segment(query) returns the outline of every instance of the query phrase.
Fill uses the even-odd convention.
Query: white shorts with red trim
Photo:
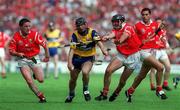
[[[119,53],[118,52],[117,58],[122,62],[124,66],[126,66],[130,69],[135,69],[138,63],[140,63],[140,53],[138,52],[135,53],[127,57]]]

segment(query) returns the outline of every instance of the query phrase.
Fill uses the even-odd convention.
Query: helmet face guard
[[[114,29],[117,29],[121,27],[121,21],[119,20],[115,20],[117,21],[112,21],[112,25]]]
[[[113,16],[111,20],[112,24],[114,29],[118,29],[121,28],[122,23],[125,21],[125,17],[123,15],[117,14]]]
[[[78,18],[77,18],[75,22],[76,28],[79,34],[84,35],[88,34],[87,33],[88,27],[87,26],[87,22],[85,18],[81,17],[80,17]]]

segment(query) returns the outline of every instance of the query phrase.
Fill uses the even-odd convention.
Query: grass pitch
[[[68,88],[69,74],[60,74],[59,79],[55,80],[52,76],[50,78],[46,79],[44,83],[40,84],[36,82],[40,90],[43,91],[47,99],[47,103],[38,103],[38,100],[28,87],[25,81],[20,74],[8,74],[8,76],[5,80],[0,78],[0,110],[180,110],[180,88],[174,89],[172,85],[172,75],[169,81],[170,85],[173,90],[167,93],[168,99],[166,100],[162,100],[156,96],[154,91],[150,91],[149,82],[149,77],[147,76],[145,80],[139,86],[133,96],[133,103],[127,103],[126,98],[124,92],[131,84],[134,79],[135,75],[132,75],[127,82],[126,86],[124,87],[119,96],[114,102],[104,101],[97,102],[93,99],[100,93],[98,92],[102,89],[103,83],[103,74],[91,74],[89,88],[92,98],[91,102],[85,102],[82,92],[82,77],[80,74],[77,84],[76,95],[72,103],[64,103],[65,99],[68,94]],[[112,77],[111,83],[110,90],[109,94],[111,94],[115,88],[118,83],[119,79],[119,75],[115,73]]]

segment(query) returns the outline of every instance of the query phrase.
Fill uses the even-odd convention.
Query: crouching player
[[[103,45],[101,42],[96,40],[100,38],[99,37],[94,29],[89,28],[87,22],[85,18],[81,17],[79,18],[77,18],[75,22],[76,27],[76,31],[72,34],[72,42],[77,43],[75,44],[81,43],[78,45],[72,46],[70,49],[68,59],[68,68],[70,72],[69,89],[69,94],[64,102],[67,103],[73,102],[72,101],[75,96],[75,92],[76,82],[79,74],[82,70],[83,89],[83,94],[86,101],[90,101],[91,99],[90,93],[88,88],[89,80],[89,74],[92,68],[94,59],[96,52],[96,44],[99,46],[103,54],[106,55],[108,54]]]
[[[41,66],[39,62],[35,62],[39,60],[37,59],[36,59],[40,51],[40,46],[42,46],[43,47],[45,52],[45,56],[43,60],[44,62],[48,62],[49,60],[49,54],[46,42],[41,35],[37,32],[31,30],[31,24],[30,20],[26,18],[22,18],[19,22],[19,24],[20,30],[14,34],[14,35],[9,44],[9,50],[10,54],[17,57],[17,60],[20,71],[22,75],[26,81],[29,87],[39,99],[39,102],[42,103],[46,102],[46,98],[44,97],[43,93],[39,91],[33,80],[31,76],[31,69],[36,79],[41,83],[44,81],[43,75],[43,71]]]

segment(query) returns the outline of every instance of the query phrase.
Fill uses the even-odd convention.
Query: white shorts
[[[168,59],[168,54],[167,56],[166,50],[162,49],[154,49],[153,52],[154,50],[154,55],[157,60],[163,60]]]
[[[35,56],[35,60],[36,58],[37,63],[34,63],[32,60],[24,58],[17,57],[16,59],[18,64],[18,67],[28,66],[31,67],[37,66],[41,66],[40,60],[39,56]]]
[[[128,67],[130,69],[135,69],[137,65],[140,61],[140,53],[138,52],[135,53],[127,57],[119,53],[117,54],[117,58],[121,61],[123,65]]]
[[[140,60],[143,62],[145,58],[146,58],[154,54],[152,49],[143,49],[139,51],[140,55]]]
[[[4,48],[0,48],[0,58],[6,57],[5,56],[5,52]]]

